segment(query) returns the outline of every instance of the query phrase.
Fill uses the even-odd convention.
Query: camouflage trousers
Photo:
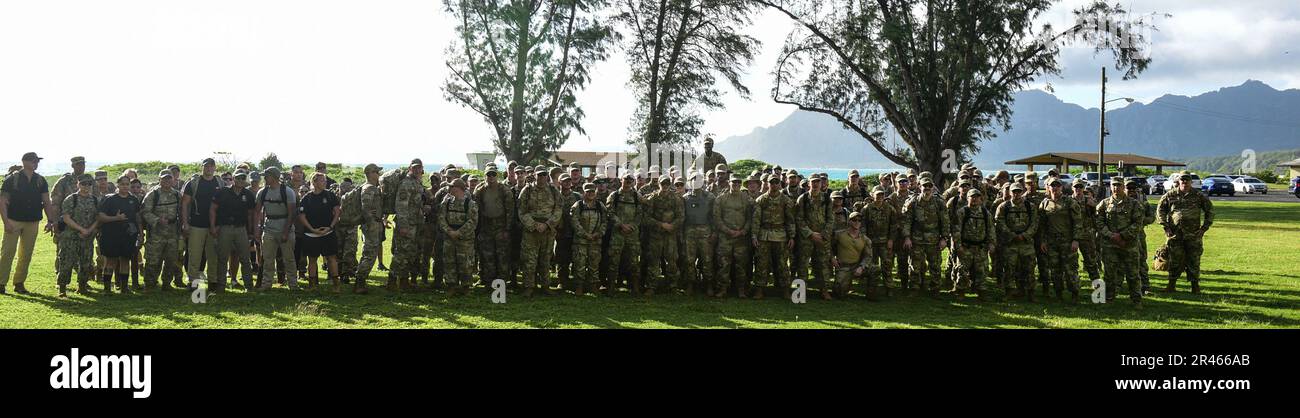
[[[723,235],[718,240],[716,250],[716,257],[717,271],[714,279],[715,291],[725,292],[731,283],[741,283],[748,280],[752,264],[749,252],[751,245],[747,236],[743,234],[737,238],[733,238]]]
[[[1096,280],[1101,279],[1100,266],[1101,258],[1098,249],[1097,241],[1090,239],[1079,241],[1079,253],[1081,257],[1084,270],[1087,271],[1090,280]]]
[[[556,237],[553,263],[555,266],[557,282],[563,286],[572,286],[571,277],[573,258],[573,247],[574,239],[571,235],[570,237]]]
[[[394,232],[392,239],[392,261],[390,265],[390,278],[400,280],[416,278],[421,267],[421,261],[420,230],[423,226],[398,226],[400,231],[409,231],[409,236]]]
[[[641,254],[639,228],[633,228],[630,232],[624,233],[618,226],[614,226],[609,241],[607,272],[610,289],[616,289],[620,280],[620,270],[626,261],[631,276],[630,280],[639,281],[640,263],[639,259]]]
[[[226,225],[219,228],[216,245],[216,260],[214,274],[208,279],[219,286],[225,286],[230,257],[234,254],[238,259],[242,277],[246,288],[252,288],[251,262],[248,250],[249,242],[247,226],[238,226]]]
[[[789,273],[787,268],[790,252],[785,241],[768,241],[760,240],[755,250],[756,266],[752,285],[758,287],[766,287],[769,283],[769,277],[773,277],[778,288],[785,290],[789,288]]]
[[[93,234],[88,238],[82,238],[70,225],[63,233],[57,234],[62,236],[58,243],[56,261],[57,280],[59,285],[69,285],[72,273],[75,269],[81,282],[92,280],[94,267],[94,248],[95,238]]]
[[[1186,272],[1189,282],[1199,284],[1200,272],[1200,262],[1203,251],[1202,238],[1193,239],[1167,239],[1166,244],[1169,250],[1168,270],[1170,283],[1173,284],[1182,273]],[[1141,262],[1145,265],[1145,259]]]
[[[435,280],[442,278],[442,269],[443,263],[442,244],[444,240],[436,224],[422,224],[419,228],[416,266],[409,277],[428,277],[431,270]]]
[[[572,253],[573,255],[573,282],[578,286],[584,287],[588,290],[593,291],[599,287],[598,279],[601,256],[601,239],[591,240],[576,238],[573,241]]]
[[[911,251],[911,268],[919,290],[939,291],[942,277],[941,266],[941,249],[937,242],[929,243],[914,242]]]
[[[341,226],[336,230],[340,245],[337,258],[338,274],[341,277],[353,277],[357,269],[358,231],[357,226]]]
[[[539,276],[544,287],[549,288],[551,284],[550,275],[550,266],[555,244],[555,230],[548,228],[545,232],[527,231],[523,233],[520,255],[522,262],[520,266],[524,288],[530,289],[535,287]]]
[[[1036,260],[1035,256],[1036,252],[1031,241],[1026,240],[1021,242],[1009,242],[1004,246],[1003,259],[1004,273],[1007,277],[1003,278],[1001,285],[1004,290],[1009,290],[1014,281],[1022,291],[1031,292],[1035,289],[1035,281],[1032,276],[1034,271]]]
[[[1079,294],[1078,261],[1078,252],[1071,250],[1070,240],[1064,242],[1048,240],[1046,244],[1047,248],[1045,255],[1050,282],[1060,291],[1063,289],[1075,295]]]
[[[809,258],[811,254],[811,249],[807,247],[812,243],[806,238],[796,236],[794,248],[788,252],[789,256],[789,277],[792,279],[803,279],[807,282],[809,266]]]
[[[171,283],[173,279],[181,271],[180,260],[180,241],[175,232],[165,233],[160,233],[150,230],[145,245],[145,254],[144,283],[147,288],[154,287],[161,273],[162,283]]]
[[[968,245],[958,244],[954,252],[956,262],[953,286],[953,291],[963,293],[969,290],[978,293],[982,292],[988,269],[988,250],[985,244]]]
[[[683,284],[696,282],[702,279],[705,284],[713,283],[714,271],[713,272],[714,262],[713,247],[717,241],[708,239],[711,231],[708,225],[689,225],[684,232],[685,238],[683,244]]]
[[[505,279],[509,269],[510,241],[507,235],[503,240],[502,236],[509,229],[507,220],[504,216],[496,219],[483,218],[481,223],[476,228],[479,256],[482,263],[481,280],[489,286],[490,282],[498,278]]]
[[[870,263],[878,266],[879,284],[888,289],[891,280],[893,264],[893,250],[886,241],[880,242],[872,242],[872,251]]]
[[[453,239],[449,237],[443,240],[443,248],[441,252],[444,257],[446,275],[444,279],[448,286],[457,286],[467,288],[472,285],[473,265],[475,261],[474,252],[474,240],[472,236]]]
[[[900,288],[906,289],[910,287],[911,269],[911,250],[904,247],[902,239],[896,237],[894,241],[894,248],[892,252],[894,259],[894,264],[900,283]]]
[[[678,278],[678,248],[675,234],[657,230],[650,233],[646,250],[647,258],[643,262],[647,268],[646,285],[657,287],[671,286]]]
[[[363,245],[361,251],[361,256],[353,276],[359,280],[367,280],[373,267],[376,263],[382,249],[382,237],[384,230],[384,226],[382,222],[365,222],[360,227],[360,235],[363,240]]]
[[[868,292],[876,286],[877,280],[875,280],[876,274],[872,274],[868,269],[864,269],[861,275],[855,274],[856,266],[842,266],[835,269],[835,280],[834,287],[840,292],[841,297],[846,296],[851,289],[855,280],[864,284]],[[831,289],[829,285],[825,289],[827,290]]]
[[[1040,245],[1044,242],[1038,239],[1035,239],[1033,244],[1037,269],[1037,275],[1039,282],[1045,289],[1049,288],[1051,283],[1049,275],[1049,269],[1047,263],[1048,256],[1040,250]]]
[[[1136,248],[1120,247],[1109,243],[1103,244],[1103,251],[1105,274],[1105,279],[1107,290],[1106,298],[1108,302],[1114,300],[1119,291],[1120,283],[1127,283],[1129,290],[1130,299],[1136,302],[1141,300],[1142,293],[1140,280],[1136,273],[1136,264],[1139,253]]]
[[[1146,244],[1146,235],[1143,229],[1139,229],[1138,240],[1136,245],[1139,252],[1138,257],[1138,262],[1136,266],[1136,273],[1140,281],[1142,289],[1144,293],[1150,289],[1149,271],[1148,264],[1148,252]]]
[[[829,289],[830,282],[833,278],[830,262],[830,236],[823,236],[823,242],[817,243],[809,238],[801,239],[796,245],[800,259],[804,267],[799,270],[804,273],[802,278],[806,279],[809,277],[806,271],[811,270],[812,275],[823,289]],[[795,278],[800,278],[797,274]]]

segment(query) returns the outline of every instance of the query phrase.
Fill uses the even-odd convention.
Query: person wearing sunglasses
[[[1113,177],[1111,183],[1112,194],[1097,205],[1099,234],[1102,240],[1107,302],[1113,301],[1117,294],[1121,283],[1127,283],[1131,300],[1137,309],[1141,309],[1141,297],[1140,282],[1136,274],[1136,264],[1144,261],[1138,259],[1139,254],[1136,247],[1145,243],[1138,241],[1138,229],[1142,228],[1143,212],[1138,203],[1127,195],[1122,177]]]
[[[904,248],[911,251],[911,263],[918,275],[917,280],[918,290],[927,291],[931,297],[937,297],[940,289],[941,268],[940,253],[946,247],[950,228],[950,219],[945,209],[945,204],[935,192],[935,183],[928,176],[921,180],[920,193],[908,202],[903,211],[904,218],[903,241]]]
[[[1017,175],[1017,179],[1010,184],[1011,199],[1003,202],[998,208],[995,215],[995,226],[1004,243],[1003,248],[1003,273],[1007,281],[1003,285],[1005,290],[1013,280],[1017,284],[1018,294],[1024,296],[1029,303],[1034,301],[1033,291],[1035,283],[1032,278],[1035,261],[1033,243],[1033,238],[1036,234],[1038,224],[1037,209],[1025,199],[1025,187],[1022,183],[1022,176]]]
[[[56,263],[57,281],[59,290],[58,297],[67,298],[66,289],[69,284],[73,270],[76,270],[78,278],[78,292],[84,294],[90,293],[88,283],[94,274],[94,238],[99,225],[97,221],[99,198],[92,193],[95,182],[91,175],[83,173],[75,177],[77,181],[77,192],[66,197],[61,203],[61,221],[56,227],[59,236]]]
[[[1200,267],[1200,260],[1203,250],[1203,237],[1214,222],[1213,203],[1193,186],[1190,172],[1183,171],[1178,174],[1177,189],[1163,195],[1157,206],[1156,217],[1164,228],[1169,252],[1168,284],[1164,291],[1171,292],[1176,291],[1176,283],[1180,275],[1185,271],[1193,294],[1200,293],[1199,281]]]

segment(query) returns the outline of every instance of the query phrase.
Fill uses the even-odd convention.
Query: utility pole
[[[1106,68],[1102,66],[1101,91],[1100,126],[1098,160],[1097,169],[1099,186],[1098,188],[1099,192],[1098,199],[1103,199],[1107,196],[1105,185],[1101,183],[1105,181],[1104,176],[1105,158],[1104,154],[1105,146],[1105,139],[1107,135],[1107,131],[1105,122],[1106,112],[1106,84],[1107,80],[1106,73]]]

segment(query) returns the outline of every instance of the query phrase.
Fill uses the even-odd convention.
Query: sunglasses
[[[1061,185],[1059,184],[1051,184],[1050,187],[1057,188],[1061,187]]]
[[[930,189],[934,187],[933,185],[923,185],[922,187],[926,189]]]
[[[1022,190],[1012,190],[1012,193],[1019,194],[1025,192]]]
[[[81,185],[89,186],[94,184],[94,181],[82,181],[78,183]]]

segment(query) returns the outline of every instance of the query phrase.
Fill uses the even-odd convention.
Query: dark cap
[[[209,157],[202,160],[202,165],[206,166],[207,165],[215,165],[215,161],[214,159]]]
[[[160,179],[163,178],[173,177],[173,176],[170,170],[163,170],[159,172],[158,176]],[[88,178],[90,176],[83,175],[83,177],[87,177]]]
[[[279,177],[281,173],[279,168],[273,166],[265,168],[262,172],[263,176],[270,177]]]
[[[418,166],[423,167],[423,163],[422,162],[419,158],[412,159],[408,167],[414,166]]]
[[[364,167],[363,172],[364,173],[377,172],[381,171],[381,169],[379,165],[373,163],[369,163]]]
[[[22,161],[39,161],[43,159],[44,158],[39,157],[35,152],[28,152],[22,155]]]
[[[81,156],[76,156],[71,158],[71,164],[84,164],[85,162],[85,158]]]

